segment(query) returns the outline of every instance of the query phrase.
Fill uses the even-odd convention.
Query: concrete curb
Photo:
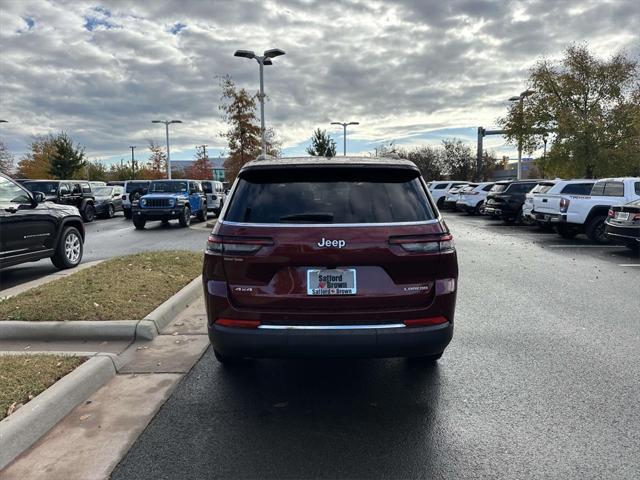
[[[152,338],[168,326],[178,313],[185,309],[203,293],[202,286],[202,277],[198,276],[168,300],[162,304],[144,318],[139,324],[146,325],[146,322],[152,322],[155,326],[157,330],[156,334]]]
[[[98,354],[94,356],[30,401],[17,411],[0,422],[0,471],[24,451],[32,445],[78,405],[83,402],[116,374],[116,367],[111,356]]]
[[[141,320],[86,321],[46,322],[11,321],[0,321],[0,337],[4,340],[127,340],[135,341],[136,339],[151,340],[174,319],[177,314],[189,306],[202,292],[201,276],[198,276],[179,291]]]

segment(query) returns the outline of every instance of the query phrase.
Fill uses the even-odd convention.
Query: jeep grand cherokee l
[[[76,207],[46,202],[44,193],[37,191],[33,193],[0,173],[0,268],[38,260],[49,257],[56,268],[63,269],[75,267],[81,262],[85,232],[82,219]]]
[[[208,333],[217,359],[224,364],[242,357],[299,357],[303,356],[366,357],[420,357],[431,361],[439,358],[452,338],[458,269],[452,236],[431,198],[416,166],[407,160],[347,158],[336,161],[313,157],[252,161],[242,168],[219,219],[209,236],[203,268],[203,280],[208,318]]]

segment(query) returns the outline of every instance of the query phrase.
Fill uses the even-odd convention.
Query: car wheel
[[[144,217],[141,217],[137,216],[133,218],[133,223],[136,229],[141,230],[145,228],[146,220]]]
[[[63,231],[55,251],[55,254],[50,258],[54,266],[60,269],[65,269],[72,268],[78,265],[81,261],[83,253],[83,243],[82,238],[78,230],[74,227],[66,227]]]
[[[82,213],[82,217],[84,221],[88,223],[92,222],[95,218],[95,207],[91,204],[87,204],[83,210]]]
[[[436,364],[438,360],[442,357],[443,353],[442,351],[441,353],[433,355],[422,356],[416,357],[409,357],[409,361],[413,363],[428,364]]]
[[[197,219],[202,222],[205,222],[207,219],[207,214],[206,205],[203,205],[197,215]]]
[[[578,234],[578,230],[577,228],[566,225],[558,225],[556,228],[557,233],[563,238],[566,239],[573,239]]]
[[[438,209],[442,210],[444,206],[444,197],[440,197],[436,203]]]
[[[224,355],[214,349],[213,351],[216,359],[219,363],[226,367],[237,366],[246,363],[246,359],[242,357],[232,357]]]
[[[113,218],[115,215],[115,209],[113,205],[109,205],[107,213],[107,217],[109,218]]]
[[[125,218],[127,219],[131,219],[132,218],[132,214],[131,210],[123,210]]]
[[[607,244],[612,241],[607,236],[605,232],[606,227],[605,224],[606,216],[596,216],[590,220],[586,228],[585,232],[588,238],[594,242],[600,244]]]
[[[190,206],[185,206],[181,215],[179,219],[179,223],[181,227],[187,227],[190,225],[191,219],[191,211],[189,207]]]
[[[482,201],[478,203],[473,210],[469,211],[469,215],[483,214],[484,208],[484,201]]]

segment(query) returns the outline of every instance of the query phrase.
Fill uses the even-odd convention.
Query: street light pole
[[[167,161],[168,179],[172,179],[171,172],[170,148],[169,143],[169,124],[182,123],[182,120],[172,120],[168,121],[160,120],[153,120],[152,123],[160,123],[165,124],[166,130],[166,141],[167,157]]]
[[[332,125],[341,125],[343,128],[343,156],[346,156],[346,148],[347,126],[350,125],[359,125],[359,122],[331,122]]]
[[[251,59],[255,59],[259,65],[260,88],[259,95],[261,115],[261,156],[263,159],[267,156],[266,147],[265,113],[264,110],[264,76],[263,71],[265,65],[273,65],[271,59],[286,53],[280,49],[265,50],[262,56],[256,55],[253,51],[241,50],[237,50],[233,56]]]
[[[135,179],[135,163],[134,152],[135,148],[138,148],[135,146],[131,146],[129,147],[131,150],[131,156],[132,174],[132,179]]]
[[[522,130],[524,127],[524,99],[529,96],[536,92],[532,90],[526,90],[521,92],[519,96],[516,96],[509,98],[509,101],[519,101],[519,113],[520,129],[518,137],[518,151],[517,174],[517,179],[520,180],[522,175],[522,157],[523,137]]]

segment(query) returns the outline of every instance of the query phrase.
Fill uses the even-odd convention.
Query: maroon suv
[[[321,356],[344,357],[421,357],[434,360],[439,358],[452,338],[458,269],[453,239],[430,196],[418,169],[412,162],[393,159],[346,158],[334,159],[311,157],[252,161],[243,167],[208,241],[203,272],[209,335],[217,360],[224,362],[244,357],[292,357]]]

